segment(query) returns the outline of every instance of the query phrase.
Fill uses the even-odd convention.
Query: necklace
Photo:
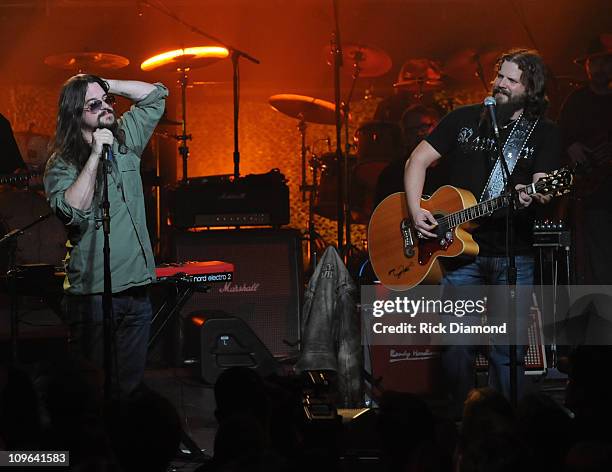
[[[510,121],[506,124],[502,126],[501,125],[501,129],[506,129],[510,126],[513,125],[521,119],[523,113],[521,111],[521,113],[517,119],[516,120],[512,120]]]

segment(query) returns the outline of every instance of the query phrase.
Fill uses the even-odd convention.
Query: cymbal
[[[150,57],[141,63],[141,69],[145,71],[157,70],[164,71],[170,71],[185,70],[209,66],[229,56],[229,50],[223,47],[213,46],[204,46],[200,47],[194,47],[172,50]]]
[[[342,46],[344,69],[353,73],[353,66],[356,65],[360,68],[359,77],[376,77],[381,76],[388,72],[392,66],[392,61],[389,55],[383,50],[379,48],[365,45],[348,43]],[[325,50],[328,55],[327,61],[328,65],[333,65],[333,51],[329,46],[325,46]]]
[[[493,76],[495,66],[499,57],[502,55],[503,51],[495,49],[486,50],[473,48],[468,48],[457,52],[444,64],[444,73],[453,80],[461,84],[469,84],[479,80],[488,83]],[[484,77],[479,79],[481,72]]]
[[[278,94],[270,97],[269,102],[272,108],[288,116],[302,120],[309,123],[313,123],[329,125],[335,124],[335,104],[331,102],[307,96],[292,94]]]
[[[83,71],[99,69],[105,69],[109,70],[122,68],[127,66],[130,61],[126,58],[119,55],[101,52],[71,52],[67,53],[48,56],[44,59],[44,63],[49,66],[56,68],[68,70]]]
[[[425,58],[417,58],[405,61],[402,67],[397,82],[392,86],[405,90],[416,91],[418,92],[438,89],[442,87],[444,79],[439,62]]]

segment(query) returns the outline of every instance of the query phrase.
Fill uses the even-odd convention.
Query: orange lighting
[[[141,69],[145,71],[153,70],[161,67],[181,69],[199,67],[211,64],[219,60],[229,57],[229,50],[223,47],[211,46],[204,46],[202,47],[193,47],[174,50],[162,53],[147,59],[141,65]]]
[[[191,319],[192,323],[198,326],[202,326],[205,323],[206,319],[201,317],[193,316]]]

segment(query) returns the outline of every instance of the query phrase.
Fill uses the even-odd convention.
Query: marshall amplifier
[[[253,174],[235,179],[228,175],[192,178],[185,183],[181,182],[168,188],[168,217],[173,227],[182,229],[200,227],[254,226],[281,226],[289,223],[289,189],[285,179],[277,168],[265,174]]]
[[[182,316],[197,311],[201,313],[221,311],[245,321],[274,356],[280,357],[296,355],[298,351],[301,301],[302,297],[302,262],[301,235],[299,231],[290,229],[242,229],[238,230],[209,230],[196,232],[173,230],[170,235],[170,257],[177,262],[196,260],[222,260],[234,265],[233,281],[215,284],[208,293],[194,293],[181,311]]]

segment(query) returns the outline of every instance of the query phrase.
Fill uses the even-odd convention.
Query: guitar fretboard
[[[475,205],[447,215],[437,220],[439,223],[449,228],[455,227],[473,220],[490,214],[509,205],[511,196],[507,194],[503,194]],[[538,183],[526,186],[524,190],[529,195],[537,193],[539,188]]]

